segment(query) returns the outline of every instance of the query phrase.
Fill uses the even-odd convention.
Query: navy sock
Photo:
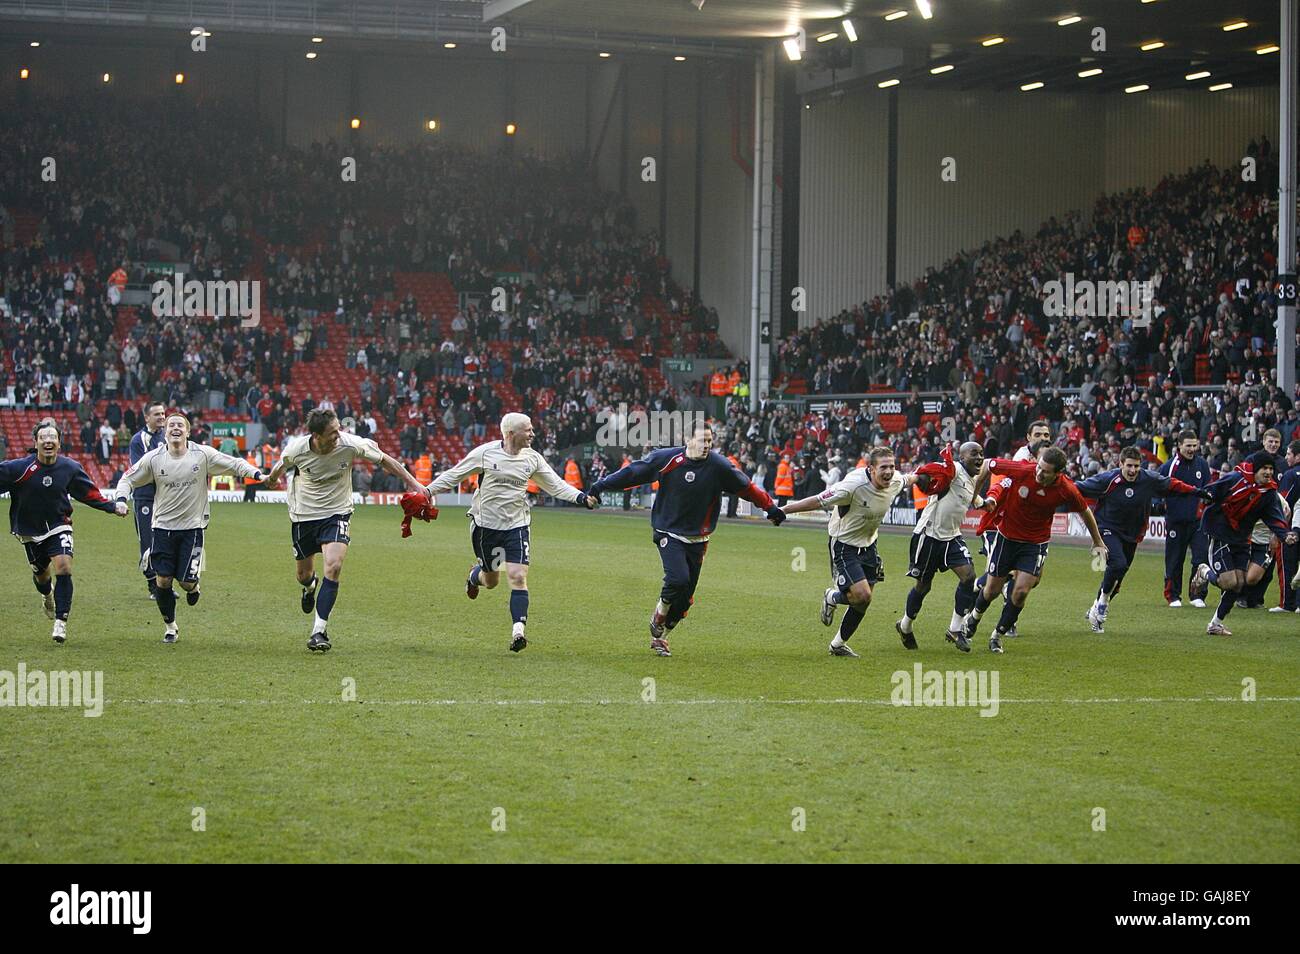
[[[908,593],[906,599],[906,616],[912,619],[917,619],[925,597],[923,593],[920,595],[914,586]]]
[[[987,581],[987,573],[979,576],[975,579],[974,584],[976,589],[982,591]]]
[[[834,605],[848,605],[848,596],[841,590],[835,588],[831,601]]]
[[[339,582],[325,578],[320,581],[316,599],[315,612],[322,620],[328,620],[331,611],[337,597]]]
[[[1215,614],[1220,621],[1224,620],[1231,610],[1238,598],[1239,594],[1230,590],[1223,590],[1220,602]]]
[[[171,623],[175,621],[176,596],[174,587],[159,587],[157,591],[157,605],[165,623]]]
[[[42,582],[33,574],[33,583],[38,592],[42,595],[47,595],[51,592],[53,584],[53,580],[49,579]]]
[[[985,591],[981,585],[977,590],[973,608],[981,614],[985,613],[989,608],[992,601],[985,597]]]
[[[510,610],[513,623],[527,623],[529,601],[529,591],[525,589],[512,589],[510,597]]]
[[[1118,592],[1119,586],[1126,572],[1112,567],[1107,567],[1104,573],[1100,591],[1112,596]]]
[[[56,618],[66,621],[69,615],[73,596],[73,578],[69,575],[55,575],[53,588],[55,598]]]
[[[472,585],[477,586],[480,584],[480,575],[482,570],[482,566],[476,564],[471,570],[469,574],[469,581]]]
[[[954,608],[957,613],[964,616],[974,606],[976,595],[975,584],[973,580],[967,583],[958,582],[954,598]]]
[[[1008,631],[1014,627],[1024,605],[1016,606],[1012,601],[1008,600],[1004,604],[997,628],[1004,632]]]
[[[853,606],[849,606],[842,618],[838,633],[840,640],[847,642],[856,630],[864,615],[863,611]]]

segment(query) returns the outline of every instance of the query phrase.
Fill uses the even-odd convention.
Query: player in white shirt
[[[951,570],[957,578],[953,614],[945,637],[962,649],[962,620],[975,603],[974,571],[972,559],[962,537],[962,524],[969,510],[983,507],[984,500],[976,491],[975,482],[983,462],[982,446],[974,441],[961,444],[954,462],[951,447],[944,448],[941,461],[917,468],[918,484],[930,497],[918,520],[911,539],[908,575],[916,581],[907,596],[905,614],[895,625],[905,647],[916,648],[913,626],[936,573]]]
[[[351,476],[356,457],[381,465],[387,472],[403,479],[409,491],[425,494],[425,489],[400,462],[383,452],[375,442],[342,431],[335,411],[316,408],[307,417],[308,433],[291,438],[265,483],[272,484],[289,469],[295,470],[287,492],[297,579],[302,588],[301,606],[304,613],[314,613],[312,632],[307,645],[310,651],[323,652],[332,648],[327,631],[329,617],[337,598],[340,574],[350,540],[349,525],[353,510]],[[315,554],[323,554],[323,580],[315,573]]]
[[[872,586],[879,579],[880,561],[876,546],[879,526],[897,496],[917,482],[917,475],[901,475],[896,472],[894,454],[887,446],[871,449],[867,467],[853,470],[842,480],[819,494],[786,504],[781,510],[788,514],[822,509],[830,511],[828,529],[833,585],[825,591],[821,618],[825,625],[831,625],[836,605],[844,604],[848,607],[828,650],[832,656],[858,657],[846,644],[856,630],[872,598]]]
[[[239,458],[220,453],[215,447],[189,442],[190,424],[185,415],[174,413],[167,417],[164,426],[165,444],[148,451],[120,478],[115,494],[118,503],[124,504],[132,495],[131,491],[151,484],[155,487],[150,524],[151,538],[145,557],[155,574],[157,605],[165,624],[164,643],[176,643],[179,630],[175,620],[176,598],[172,584],[174,579],[186,592],[187,604],[194,606],[200,598],[200,574],[203,568],[204,533],[210,518],[208,495],[209,477],[224,473],[261,480],[261,471]]]
[[[511,591],[509,607],[512,623],[510,650],[517,653],[527,646],[526,629],[529,601],[527,578],[529,562],[531,509],[527,499],[527,488],[530,478],[545,492],[558,499],[595,509],[597,503],[593,498],[562,480],[541,454],[531,447],[535,432],[530,418],[514,411],[503,416],[500,425],[502,439],[478,445],[453,467],[439,475],[427,489],[435,503],[437,494],[453,491],[467,477],[479,474],[479,484],[467,513],[471,521],[471,541],[475,558],[466,581],[466,594],[471,600],[477,597],[480,587],[496,588],[504,565]]]

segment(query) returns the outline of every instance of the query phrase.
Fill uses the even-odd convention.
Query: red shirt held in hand
[[[1010,540],[1033,543],[1044,543],[1050,541],[1053,516],[1059,506],[1064,505],[1069,512],[1080,512],[1087,508],[1086,502],[1071,479],[1062,473],[1048,488],[1039,485],[1035,473],[1038,463],[1031,461],[1017,462],[1001,458],[992,460],[990,468],[992,475],[1008,477],[1011,483],[1000,492],[1000,504],[993,527]]]

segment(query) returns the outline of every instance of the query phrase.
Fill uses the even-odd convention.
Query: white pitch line
[[[889,699],[839,698],[813,699],[664,699],[652,703],[634,699],[567,700],[563,699],[377,699],[346,702],[340,699],[279,700],[275,699],[134,699],[106,700],[107,705],[239,706],[244,705],[325,705],[444,706],[635,706],[669,705],[688,706],[758,705],[788,705],[797,706],[828,705],[936,708],[919,703],[895,703]],[[1063,699],[1032,698],[996,700],[999,705],[1117,705],[1171,703],[1182,704],[1213,703],[1243,703],[1237,695],[1208,697],[1067,698]],[[1286,697],[1259,697],[1256,702],[1298,703],[1300,696]]]

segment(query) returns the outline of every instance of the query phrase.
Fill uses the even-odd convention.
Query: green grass
[[[542,510],[533,521],[529,649],[509,654],[509,615],[503,588],[467,602],[462,581],[471,558],[464,513],[450,509],[402,541],[396,508],[359,508],[332,628],[333,652],[313,657],[293,575],[287,515],[282,506],[214,505],[202,603],[179,608],[181,643],[163,646],[161,618],[144,595],[130,523],[78,508],[76,594],[68,644],[55,647],[16,541],[0,548],[0,668],[103,670],[107,703],[99,719],[75,709],[0,708],[0,862],[441,861],[759,861],[1298,862],[1300,626],[1295,616],[1236,610],[1230,640],[1204,635],[1209,611],[1163,607],[1160,554],[1143,551],[1101,637],[1082,621],[1098,581],[1085,550],[1058,545],[1004,656],[959,654],[942,640],[951,605],[952,575],[941,576],[918,626],[920,651],[904,651],[892,629],[907,590],[905,535],[881,535],[888,576],[854,641],[861,660],[830,658],[817,613],[828,574],[824,530],[723,525],[710,548],[695,608],[673,637],[671,660],[650,655],[645,624],[661,578],[646,518]],[[992,719],[973,708],[891,707],[891,674],[918,661],[928,669],[997,669],[1002,704]],[[1239,701],[1244,677],[1256,680],[1259,701]],[[642,702],[644,678],[655,678],[657,703]],[[792,548],[806,547],[807,571],[794,571]],[[358,702],[342,702],[344,678],[355,679]],[[205,809],[206,832],[191,830],[193,808]],[[504,808],[506,831],[492,831],[493,809]],[[792,830],[793,809],[805,809],[806,831]],[[1096,807],[1106,810],[1106,831],[1092,830]]]

